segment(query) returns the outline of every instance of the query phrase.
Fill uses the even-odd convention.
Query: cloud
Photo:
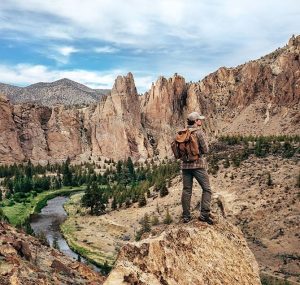
[[[199,44],[204,41],[209,41],[213,44],[219,45],[225,42],[235,40],[254,39],[258,37],[268,37],[275,33],[298,33],[300,25],[298,20],[300,11],[298,0],[288,0],[284,1],[274,0],[246,0],[242,1],[234,0],[152,0],[150,5],[149,0],[128,0],[102,1],[88,0],[84,1],[78,0],[59,0],[45,1],[41,4],[40,0],[8,0],[1,4],[1,30],[21,31],[35,37],[53,37],[74,39],[87,38],[131,46],[152,48],[159,44],[170,46],[180,40],[193,41],[193,44]]]
[[[39,52],[43,54],[47,57],[51,59],[53,59],[59,64],[67,64],[69,61],[72,54],[80,52],[80,50],[72,46],[57,46],[56,45],[52,46],[39,48]]]
[[[31,58],[22,58],[13,55],[0,57],[3,62],[15,65],[21,62],[29,62],[32,66],[47,66],[46,75],[57,73],[63,65],[68,64],[68,73],[74,70],[77,75],[82,71],[99,68],[99,76],[108,75],[110,71],[115,76],[114,70],[131,71],[140,70],[137,74],[144,91],[148,83],[147,76],[155,78],[160,75],[170,76],[176,72],[185,76],[187,80],[197,80],[221,66],[234,66],[251,59],[255,59],[284,45],[292,34],[298,34],[300,30],[300,9],[299,0],[225,0],[116,0],[112,1],[96,0],[53,0],[49,1],[31,0],[6,0],[0,2],[0,39],[27,48],[25,55],[30,54]],[[38,59],[32,50],[39,54]],[[93,77],[88,71],[87,77]],[[49,63],[49,57],[54,60]],[[94,78],[91,84],[96,83]]]
[[[0,77],[2,83],[12,84],[20,86],[25,86],[39,82],[50,82],[58,80],[62,78],[67,78],[83,84],[91,88],[111,89],[118,75],[125,75],[128,73],[123,70],[109,70],[105,72],[101,72],[85,70],[82,69],[66,70],[49,69],[47,66],[41,65],[19,64],[15,66],[0,65]],[[136,86],[139,92],[144,92],[149,89],[153,80],[152,76],[141,74],[134,75]]]
[[[99,53],[115,53],[119,51],[119,49],[109,46],[103,46],[101,47],[97,47],[93,49],[94,52]]]
[[[57,47],[56,50],[62,55],[66,57],[70,56],[71,54],[79,51],[79,50],[71,46],[64,46],[60,47]]]

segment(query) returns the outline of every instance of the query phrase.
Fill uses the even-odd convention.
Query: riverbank
[[[68,187],[64,187],[58,190],[53,190],[47,191],[40,193],[35,196],[29,196],[26,200],[26,202],[16,203],[11,203],[12,200],[6,199],[2,201],[2,209],[10,224],[15,226],[22,225],[27,221],[32,214],[37,213],[47,204],[47,201],[58,196],[68,196],[75,192],[82,191],[85,189],[85,186],[79,186],[81,187],[72,188]]]
[[[78,193],[71,196],[68,202],[64,203],[64,208],[68,215],[67,219],[60,227],[62,235],[63,235],[71,249],[85,258],[94,264],[104,269],[108,269],[112,267],[116,259],[120,244],[115,243],[114,240],[109,236],[112,234],[118,235],[124,233],[125,228],[116,224],[107,223],[105,216],[90,216],[85,214],[87,214],[85,209],[81,207],[80,202],[83,193]]]

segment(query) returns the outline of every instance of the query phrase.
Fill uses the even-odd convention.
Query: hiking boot
[[[217,222],[213,219],[215,218],[211,215],[205,216],[200,215],[198,219],[199,221],[208,223],[209,225],[213,225]]]
[[[188,217],[183,217],[182,221],[183,219],[183,223],[189,223],[192,219],[190,216]]]

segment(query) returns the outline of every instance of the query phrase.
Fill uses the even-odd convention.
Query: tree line
[[[178,162],[173,160],[166,162],[162,161],[162,164],[157,164],[153,161],[140,166],[134,166],[134,165],[130,157],[125,161],[117,161],[115,169],[106,170],[104,174],[106,178],[106,184],[101,184],[97,181],[92,181],[88,184],[81,201],[83,206],[90,209],[90,213],[96,215],[103,214],[108,207],[113,210],[123,207],[128,207],[134,203],[137,203],[141,207],[146,205],[147,201],[146,197],[149,197],[154,194],[150,192],[150,188],[153,187],[154,191],[162,197],[168,194],[168,185],[171,179],[178,175],[180,167]]]

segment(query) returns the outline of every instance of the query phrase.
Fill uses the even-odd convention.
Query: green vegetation
[[[164,224],[168,224],[168,225],[172,223],[173,221],[173,220],[169,212],[169,210],[167,207],[166,214],[166,215],[164,219]]]
[[[275,276],[271,276],[266,274],[261,274],[261,277],[260,275],[262,285],[291,285],[293,284],[288,281],[283,279],[276,278]]]
[[[100,268],[103,274],[107,274],[111,269],[115,260],[115,256],[104,256],[101,251],[97,249],[93,250],[84,246],[77,241],[73,236],[74,231],[76,231],[75,227],[73,227],[70,223],[66,222],[64,222],[61,226],[61,230],[63,235],[71,249],[78,254],[82,256],[91,263],[95,265]]]
[[[228,168],[231,165],[238,168],[243,161],[248,159],[251,154],[257,157],[265,157],[269,155],[280,156],[284,158],[293,158],[299,151],[300,136],[295,135],[293,136],[281,135],[283,136],[221,136],[216,144],[212,146],[212,154],[208,156],[209,173],[216,174],[219,169],[219,161],[223,160],[224,168]]]
[[[81,202],[84,207],[90,208],[90,213],[96,215],[104,214],[108,206],[113,210],[124,206],[127,207],[134,203],[138,202],[139,208],[147,205],[146,194],[148,198],[152,195],[149,188],[153,187],[155,192],[159,192],[161,197],[168,195],[167,181],[169,181],[177,175],[179,174],[179,163],[176,161],[170,161],[159,164],[151,163],[139,164],[133,165],[132,161],[129,157],[127,161],[117,161],[115,168],[111,167],[105,171],[101,179],[101,185],[98,181],[97,175],[95,181],[100,187],[95,184],[88,183],[86,190]],[[98,210],[94,210],[96,206]]]
[[[269,154],[278,155],[287,158],[291,158],[295,153],[300,151],[299,150],[300,136],[296,135],[290,136],[286,135],[276,136],[243,136],[237,135],[239,136],[221,136],[218,140],[229,145],[242,145],[249,150],[251,145],[251,149],[250,153],[254,153],[258,157],[263,157]]]
[[[146,213],[143,218],[139,222],[141,226],[139,230],[137,231],[135,236],[135,240],[138,241],[140,240],[143,234],[151,231],[151,224],[150,219],[147,213]]]
[[[99,188],[97,183],[95,181],[90,185],[89,183],[86,189],[85,193],[82,198],[82,206],[91,208],[90,209],[90,213],[93,215],[97,215],[104,214],[105,212],[106,204],[108,201],[107,196],[106,196],[103,188]]]
[[[12,225],[19,226],[25,225],[27,221],[31,214],[39,212],[47,203],[47,201],[57,196],[62,195],[69,195],[74,192],[81,191],[85,188],[81,187],[73,188],[66,187],[58,190],[53,190],[47,191],[40,193],[36,196],[31,193],[27,198],[26,202],[14,203],[13,200],[7,199],[3,200],[2,205],[2,209],[4,214]]]

